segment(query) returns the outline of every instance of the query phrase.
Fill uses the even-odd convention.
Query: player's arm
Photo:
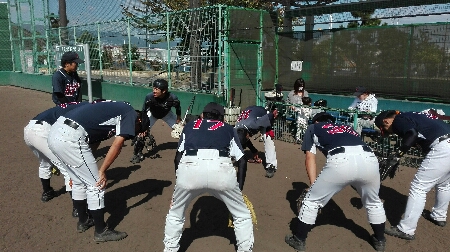
[[[418,137],[418,132],[413,128],[412,128],[407,131],[406,132],[402,138],[402,144],[399,148],[400,153],[398,154],[403,155],[403,153],[408,151],[411,147],[415,145]]]
[[[110,166],[118,156],[120,153],[125,140],[125,137],[121,136],[116,136],[115,139],[112,144],[108,151],[104,160],[98,172],[99,172],[99,179],[96,184],[101,189],[105,188],[107,180],[105,172]]]
[[[66,103],[70,102],[69,101],[66,96],[62,93],[58,92],[54,92],[54,93],[57,97],[60,103],[61,104]]]
[[[316,179],[317,173],[316,165],[316,161],[315,154],[309,151],[306,151],[305,154],[306,154],[305,163],[307,173],[310,183],[310,185],[312,185]]]
[[[173,98],[173,107],[175,107],[177,119],[177,123],[179,123],[181,120],[181,107],[180,102],[177,96],[171,93],[171,94]]]

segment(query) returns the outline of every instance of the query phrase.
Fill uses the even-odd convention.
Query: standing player
[[[42,202],[47,202],[55,197],[56,193],[50,185],[50,179],[52,175],[52,168],[54,164],[64,176],[66,189],[72,196],[72,189],[70,185],[70,179],[69,175],[57,158],[48,147],[47,141],[49,132],[52,124],[54,124],[59,117],[60,116],[76,108],[89,104],[88,102],[78,103],[73,103],[65,103],[51,108],[35,116],[24,129],[24,140],[27,145],[39,159],[39,177],[41,181],[43,192],[41,198]],[[73,208],[72,216],[77,217],[78,214],[75,208]]]
[[[236,123],[235,128],[238,129],[246,129],[246,134],[248,131],[249,137],[245,138],[241,136],[240,138],[242,142],[243,141],[247,140],[247,142],[243,142],[243,146],[252,145],[249,138],[259,132],[262,134],[264,140],[264,144],[266,160],[266,177],[272,178],[277,169],[277,163],[275,147],[273,139],[274,137],[273,127],[274,121],[278,114],[277,110],[273,108],[272,112],[268,112],[264,107],[258,106],[248,106],[240,115]],[[256,151],[254,158],[255,160],[259,159]]]
[[[223,122],[225,109],[217,103],[210,103],[205,106],[201,118],[186,124],[181,135],[175,159],[176,183],[169,212],[166,218],[164,246],[164,252],[178,251],[183,228],[185,211],[192,199],[204,193],[209,193],[224,202],[233,217],[237,247],[237,251],[252,251],[254,241],[253,226],[250,212],[244,201],[242,191],[243,181],[236,182],[236,172],[230,157],[234,157],[239,163],[239,170],[247,165],[236,133],[232,126]]]
[[[77,73],[77,69],[79,64],[84,63],[84,61],[80,59],[77,53],[69,51],[63,54],[61,58],[61,67],[53,74],[52,79],[52,86],[53,88],[52,99],[55,104],[58,105],[62,103],[75,102],[81,101],[81,80]]]
[[[395,158],[399,158],[414,145],[418,144],[426,155],[415,175],[412,181],[404,215],[402,219],[398,225],[386,229],[385,233],[389,235],[408,240],[413,240],[418,221],[421,215],[426,219],[441,227],[445,226],[450,197],[450,125],[428,113],[424,114],[411,112],[399,113],[393,110],[388,110],[380,113],[375,119],[376,126],[379,127],[383,135],[396,134],[402,138],[402,144]],[[426,194],[435,187],[435,203],[430,213],[423,211],[426,200]]]
[[[150,131],[152,127],[158,119],[162,119],[164,121],[173,129],[175,124],[181,122],[181,109],[180,102],[178,98],[175,94],[168,92],[168,84],[166,80],[158,79],[153,82],[153,92],[146,95],[143,107],[143,111],[147,111],[147,114],[150,122],[149,126],[148,131]],[[144,141],[142,136],[148,133],[142,133],[140,138],[136,138],[135,142],[134,154],[131,160],[134,163],[138,163],[143,160],[143,156],[142,152],[144,144],[137,142],[140,141]],[[176,115],[171,111],[172,107],[175,107],[176,111]]]
[[[386,218],[383,205],[378,195],[380,184],[378,165],[378,160],[371,150],[351,127],[346,125],[340,125],[332,123],[333,118],[329,113],[321,112],[314,116],[312,120],[313,124],[308,127],[303,140],[302,149],[306,153],[305,164],[310,182],[310,186],[301,206],[298,217],[300,222],[294,235],[286,235],[285,242],[299,251],[305,251],[305,242],[308,233],[315,223],[319,209],[325,206],[332,197],[348,185],[352,185],[357,191],[367,212],[369,222],[374,232],[371,238],[372,244],[377,251],[384,251],[386,241],[384,235],[385,222]],[[316,163],[315,156],[318,148],[327,158],[326,163],[318,177],[316,173]]]
[[[77,232],[83,232],[95,225],[94,241],[101,242],[121,240],[128,235],[124,232],[119,232],[108,228],[104,220],[104,195],[107,182],[106,171],[118,156],[122,148],[124,141],[133,137],[144,128],[149,125],[141,125],[141,115],[132,108],[127,102],[101,102],[87,106],[83,106],[73,110],[58,118],[50,131],[48,141],[49,147],[63,164],[73,181],[73,191],[72,195],[74,204],[79,214],[79,220],[77,226]],[[115,138],[99,169],[89,144],[98,143],[114,136]],[[89,218],[83,210],[87,206],[93,218]]]

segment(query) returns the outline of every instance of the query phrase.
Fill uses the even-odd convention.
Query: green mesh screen
[[[256,99],[258,79],[257,80],[258,62],[257,53],[259,48],[257,44],[237,43],[230,43],[229,71],[230,79],[230,88],[234,88],[237,90],[235,103],[244,108],[250,105],[254,105]]]
[[[292,88],[295,79],[301,76],[306,80],[306,90],[314,92],[322,92],[342,94],[351,94],[356,86],[365,86],[375,93],[384,97],[430,100],[446,102],[450,102],[450,91],[449,87],[450,71],[449,51],[450,35],[450,23],[438,24],[398,26],[386,26],[367,28],[325,31],[315,31],[310,34],[303,32],[280,34],[279,41],[279,74],[280,82]],[[303,72],[290,71],[290,63],[295,60],[303,60]]]
[[[4,39],[1,40],[0,47],[0,71],[12,71],[13,67],[12,66],[11,41],[9,40],[10,36],[10,34],[8,12],[7,4],[5,3],[0,3],[0,37]]]

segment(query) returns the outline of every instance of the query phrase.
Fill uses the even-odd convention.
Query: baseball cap
[[[358,88],[357,86],[354,94],[352,95],[357,96],[358,96],[362,94],[368,90],[366,88],[362,86],[358,86]]]
[[[329,120],[334,121],[335,118],[330,114],[326,112],[321,112],[319,113],[318,113],[313,117],[311,121],[313,122],[311,123],[315,123],[316,121],[321,122],[325,122]]]
[[[61,60],[63,62],[69,62],[67,63],[75,62],[79,64],[82,63],[84,63],[84,61],[80,59],[78,54],[72,51],[68,51],[70,52],[66,52],[62,55]]]
[[[395,114],[397,114],[397,111],[393,110],[385,110],[387,111],[383,111],[377,115],[374,121],[375,125],[379,128],[382,129],[383,121],[385,118],[390,117]]]
[[[223,106],[219,104],[214,102],[210,102],[204,107],[203,112],[204,113],[209,113],[216,114],[222,116],[224,116],[225,111]]]

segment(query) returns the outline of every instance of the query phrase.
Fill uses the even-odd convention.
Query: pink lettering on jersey
[[[199,129],[202,123],[202,119],[198,119],[196,120],[195,120],[194,124],[193,129]]]
[[[74,81],[71,83],[66,84],[65,93],[66,96],[74,96],[74,95],[79,89],[81,85],[79,85],[81,84],[75,81]]]
[[[346,125],[340,125],[326,124],[321,127],[327,130],[328,128],[327,133],[331,134],[348,133],[357,136],[359,136],[357,132],[350,126]]]
[[[219,128],[224,126],[224,123],[222,121],[214,120],[207,120],[208,124],[209,122],[214,123],[215,123],[215,124],[209,127],[208,130],[215,130]]]
[[[251,110],[246,110],[242,112],[239,116],[237,120],[237,122],[242,121],[240,120],[244,120],[248,118],[250,113],[251,113]]]

